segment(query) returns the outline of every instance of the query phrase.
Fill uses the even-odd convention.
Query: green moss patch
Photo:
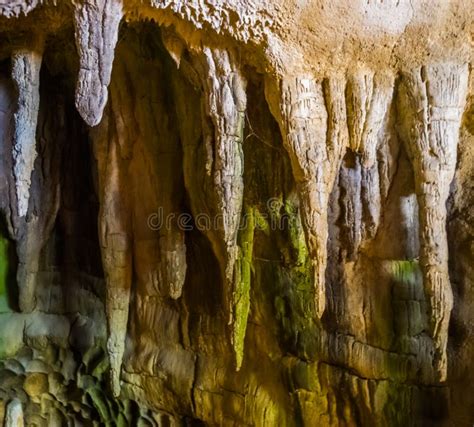
[[[12,311],[9,306],[9,297],[8,293],[10,276],[10,256],[9,258],[10,250],[10,241],[4,237],[0,236],[0,312],[3,313]]]
[[[250,293],[252,269],[254,238],[254,234],[257,222],[256,208],[250,207],[245,207],[246,225],[240,230],[239,237],[239,255],[235,265],[234,274],[233,313],[234,325],[233,323],[232,339],[236,361],[236,369],[239,370],[241,366],[244,352],[244,343],[248,317],[250,308]]]

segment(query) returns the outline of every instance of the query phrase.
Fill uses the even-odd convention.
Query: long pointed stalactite
[[[107,348],[110,364],[111,390],[116,397],[120,394],[120,376],[127,329],[132,276],[132,237],[130,233],[130,220],[128,212],[128,195],[120,190],[126,178],[125,173],[126,166],[129,162],[121,149],[116,124],[113,116],[103,120],[100,126],[92,134],[95,156],[98,162],[100,212],[99,213],[99,238],[106,284],[106,308],[108,333]]]
[[[192,135],[186,131],[186,126],[181,125],[181,130],[184,141],[185,182],[188,187],[192,211],[196,218],[207,215],[211,222],[205,231],[212,245],[215,254],[220,264],[223,290],[223,307],[231,329],[231,336],[237,359],[236,368],[240,368],[241,358],[238,354],[245,336],[236,333],[236,327],[234,293],[240,293],[241,275],[235,269],[236,260],[240,257],[240,249],[237,241],[242,209],[244,187],[243,182],[244,164],[243,149],[246,103],[246,80],[239,66],[236,53],[232,50],[204,47],[201,51],[192,54],[191,64],[182,64],[188,69],[187,76],[192,83],[202,88],[201,101],[202,145],[198,148],[203,164],[198,165],[199,170],[186,164],[196,161],[196,146],[201,135]],[[181,59],[175,52],[168,36],[164,42],[179,66]],[[185,108],[182,101],[177,101],[182,112]],[[236,341],[235,336],[241,337]]]
[[[179,223],[176,214],[181,201],[179,188],[180,175],[176,173],[179,166],[180,148],[170,118],[174,116],[165,109],[164,81],[160,83],[141,79],[135,63],[140,63],[151,73],[158,75],[163,72],[157,61],[149,60],[145,63],[139,48],[140,37],[133,32],[124,42],[126,48],[120,48],[121,55],[116,64],[110,88],[110,99],[101,124],[91,131],[98,167],[100,202],[99,226],[103,263],[106,279],[106,307],[108,322],[108,350],[111,367],[112,391],[117,397],[120,393],[120,378],[126,338],[129,331],[132,277],[136,283],[134,287],[136,310],[143,316],[167,297],[177,299],[181,297],[186,273],[186,250],[183,224]],[[150,330],[153,335],[153,325],[143,319],[137,323],[141,330]],[[141,175],[144,170],[148,172],[145,180]],[[145,346],[150,345],[147,340],[141,339]]]
[[[37,36],[31,47],[25,47],[12,52],[12,78],[15,84],[18,95],[17,110],[14,116],[15,124],[13,142],[14,170],[18,217],[23,217],[27,214],[32,174],[36,157],[36,131],[40,102],[40,74],[43,51],[43,43],[42,36]]]
[[[448,63],[425,66],[403,73],[398,98],[398,106],[402,125],[401,130],[414,170],[416,191],[419,207],[420,239],[420,261],[423,272],[424,289],[429,305],[429,315],[430,333],[433,338],[435,347],[434,365],[439,381],[445,381],[447,373],[447,352],[448,328],[453,302],[453,297],[448,266],[448,244],[446,226],[447,213],[446,204],[451,183],[455,173],[460,124],[466,100],[468,83],[468,66]]]
[[[246,81],[238,66],[235,53],[227,50],[204,48],[201,59],[203,91],[203,111],[209,122],[209,127],[203,126],[203,132],[204,143],[208,151],[208,161],[206,165],[206,173],[212,177],[212,190],[216,204],[216,213],[219,220],[216,231],[220,239],[215,243],[218,257],[221,263],[224,291],[224,303],[229,311],[229,323],[233,323],[232,304],[232,298],[234,267],[238,254],[237,236],[242,208],[243,192],[243,134],[245,121],[246,99]]]
[[[39,154],[35,162],[36,167],[32,176],[32,186],[34,190],[29,201],[29,212],[25,218],[13,217],[13,224],[16,231],[15,236],[18,261],[17,272],[18,298],[19,308],[24,312],[30,312],[38,308],[38,304],[36,292],[40,281],[41,265],[41,253],[51,236],[56,221],[60,203],[60,174],[61,152],[65,139],[66,121],[63,100],[59,94],[51,97],[57,103],[54,113],[49,112],[41,118],[41,127],[48,128],[52,131],[39,134],[38,149]]]
[[[76,107],[87,124],[94,127],[100,122],[108,97],[107,89],[110,82],[115,46],[117,42],[119,26],[123,13],[122,0],[92,0],[84,2],[75,1],[74,17],[76,45],[79,54],[80,64],[76,88]]]
[[[349,144],[351,149],[356,153],[360,154],[363,167],[369,169],[376,163],[376,154],[379,142],[379,134],[392,99],[392,94],[394,86],[394,76],[389,72],[375,72],[367,69],[361,68],[349,76],[347,87],[347,102],[349,134]]]
[[[254,244],[254,239],[256,224],[255,211],[251,208],[246,208],[244,212],[244,219],[245,223],[242,227],[239,234],[239,252],[235,264],[233,280],[232,311],[233,318],[232,323],[231,340],[235,357],[236,371],[240,370],[243,360],[245,349],[245,339],[250,308],[251,283],[252,267]]]
[[[170,1],[148,0],[16,0],[0,4],[0,207],[0,424],[9,425],[321,425],[472,425],[472,302],[473,176],[472,14],[463,2],[439,2],[433,10],[416,1],[303,2],[294,0]]]
[[[323,82],[323,86],[325,101],[328,117],[327,139],[326,143],[327,157],[332,164],[327,166],[329,187],[331,192],[340,169],[342,159],[349,142],[349,136],[347,122],[347,110],[345,96],[346,79],[341,75],[335,75],[325,79]]]
[[[36,291],[41,251],[49,238],[54,224],[59,206],[59,152],[63,137],[64,115],[62,100],[58,96],[55,123],[58,132],[54,136],[58,142],[52,143],[53,135],[41,133],[37,136],[37,130],[43,126],[44,122],[53,123],[51,116],[44,114],[38,127],[40,103],[40,72],[42,61],[44,38],[38,35],[28,48],[24,47],[13,52],[12,57],[12,78],[16,85],[18,96],[17,109],[14,115],[13,150],[13,166],[17,205],[16,214],[12,214],[12,223],[17,244],[18,268],[17,267],[18,301],[19,308],[25,312],[32,312],[36,307]],[[41,170],[35,169],[35,165],[42,166]],[[43,174],[44,169],[47,173]]]
[[[383,198],[381,192],[377,156],[385,147],[386,142],[381,135],[392,99],[392,95],[394,88],[394,76],[389,72],[376,72],[362,67],[351,73],[348,77],[346,95],[349,138],[349,147],[351,151],[352,157],[342,169],[340,176],[340,184],[344,191],[341,199],[344,215],[344,226],[346,233],[347,251],[350,259],[355,259],[361,245],[374,238],[380,221]]]
[[[326,306],[325,279],[327,261],[328,211],[329,195],[332,189],[337,168],[340,163],[345,142],[344,132],[345,120],[343,104],[343,86],[339,83],[329,80],[328,87],[328,102],[330,114],[329,121],[321,82],[316,81],[312,76],[283,77],[279,88],[271,88],[272,82],[267,81],[266,90],[267,98],[272,112],[280,124],[284,145],[289,155],[301,203],[302,217],[307,244],[314,271],[315,305],[317,316],[322,317]],[[327,142],[328,126],[331,131]]]

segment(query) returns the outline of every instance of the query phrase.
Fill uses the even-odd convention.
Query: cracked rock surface
[[[0,3],[0,398],[0,423],[6,426],[119,425],[387,426],[474,425],[474,213],[474,146],[473,7],[462,0],[304,1],[17,0]]]

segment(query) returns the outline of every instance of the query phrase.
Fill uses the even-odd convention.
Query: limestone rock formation
[[[474,186],[473,7],[462,0],[292,1],[65,0],[59,1],[18,0],[0,3],[0,356],[0,424],[7,426],[116,425],[391,426],[474,425],[474,289]]]
[[[401,88],[400,105],[406,133],[407,150],[413,164],[416,190],[419,208],[419,221],[421,229],[420,260],[424,275],[424,288],[430,307],[430,327],[436,349],[435,361],[441,380],[445,380],[447,373],[447,357],[446,353],[449,319],[453,304],[453,298],[448,269],[448,245],[446,231],[446,202],[449,195],[449,189],[455,173],[459,135],[459,130],[467,96],[468,76],[467,64],[433,64],[404,74]]]
[[[115,46],[117,42],[119,25],[122,17],[123,6],[121,0],[96,0],[98,1],[75,2],[74,20],[75,28],[75,36],[80,65],[76,89],[76,107],[87,124],[94,126],[98,124],[102,118],[103,110],[107,102],[108,94],[107,90],[110,82]]]
[[[15,125],[13,147],[14,169],[18,216],[24,217],[28,211],[29,193],[31,182],[31,176],[34,166],[34,162],[36,158],[36,130],[40,99],[39,87],[40,81],[40,72],[42,57],[42,47],[33,47],[32,51],[24,48],[13,53],[12,58],[12,79],[15,83],[18,94],[18,103],[17,110],[14,117]]]

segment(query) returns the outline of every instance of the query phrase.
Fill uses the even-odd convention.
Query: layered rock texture
[[[449,425],[472,426],[474,422],[474,146],[473,7],[469,2],[452,0],[295,1],[17,0],[0,3],[0,423],[6,426],[118,425],[389,426]]]

